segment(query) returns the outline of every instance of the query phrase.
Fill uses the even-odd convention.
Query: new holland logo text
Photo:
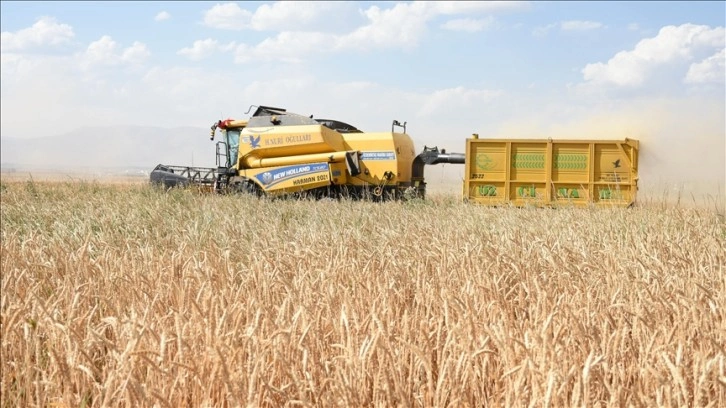
[[[327,163],[314,163],[316,164],[311,164],[283,167],[268,171],[257,175],[256,178],[264,185],[268,187],[284,181],[289,180],[302,175],[312,174],[324,172],[328,172],[329,168]]]

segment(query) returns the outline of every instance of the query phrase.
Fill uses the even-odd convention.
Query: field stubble
[[[2,183],[2,406],[484,406],[726,406],[726,276],[726,227],[717,210],[649,205],[628,209],[576,209],[490,208],[468,205],[442,194],[426,201],[377,203],[342,201],[272,201],[247,197],[203,195],[187,190],[164,192],[142,185],[107,185],[90,182],[26,182]]]

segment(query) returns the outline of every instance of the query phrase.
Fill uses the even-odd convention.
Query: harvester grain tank
[[[333,196],[346,195],[354,197],[399,198],[406,196],[425,196],[424,165],[443,163],[465,163],[464,155],[426,147],[421,154],[416,156],[413,141],[406,132],[406,125],[393,120],[390,132],[363,132],[351,125],[337,120],[320,119],[288,112],[284,109],[259,105],[248,120],[227,119],[215,122],[211,128],[211,140],[221,130],[222,140],[216,143],[217,168],[204,168],[180,166],[158,165],[151,174],[151,181],[168,186],[195,184],[210,187],[219,192],[230,191],[245,192],[258,195],[273,195],[306,193],[318,196]],[[397,126],[403,132],[396,132]]]

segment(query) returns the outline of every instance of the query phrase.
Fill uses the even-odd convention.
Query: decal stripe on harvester
[[[308,164],[282,167],[259,174],[255,176],[261,184],[267,187],[270,187],[281,182],[295,178],[299,176],[329,171],[329,167],[327,163],[316,163],[312,164]]]
[[[395,160],[395,153],[392,151],[366,151],[361,153],[360,160]]]

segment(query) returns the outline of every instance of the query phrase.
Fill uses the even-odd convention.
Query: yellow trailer
[[[629,207],[635,202],[638,185],[638,160],[639,142],[633,139],[615,140],[563,140],[541,139],[479,139],[476,134],[466,141],[464,195],[467,201],[488,205],[512,204],[519,206],[527,205],[548,206],[552,205],[599,206]]]

